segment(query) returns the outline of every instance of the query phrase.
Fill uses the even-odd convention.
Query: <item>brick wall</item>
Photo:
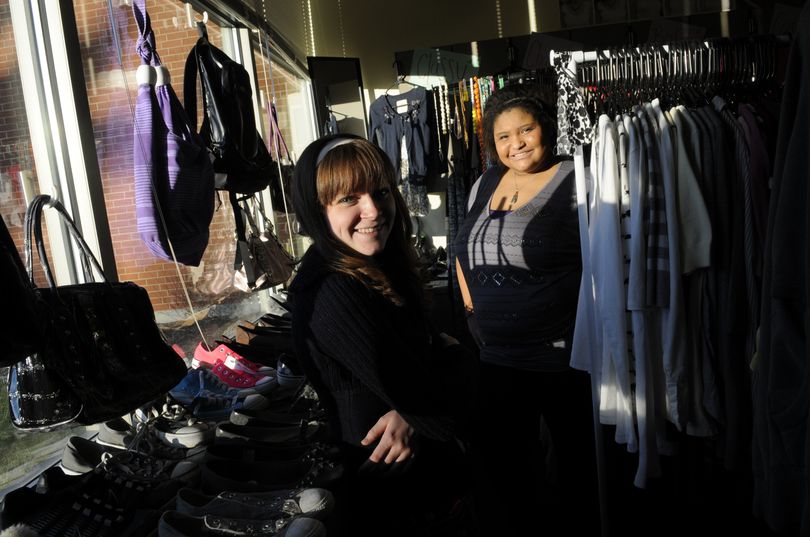
[[[22,222],[25,210],[25,206],[19,172],[33,169],[24,101],[18,68],[8,0],[0,0],[0,67],[0,132],[0,212],[17,245],[22,246]]]

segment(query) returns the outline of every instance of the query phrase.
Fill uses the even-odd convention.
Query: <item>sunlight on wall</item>
[[[500,0],[496,0],[495,4],[496,10],[497,32],[498,38],[503,38],[503,31],[502,18],[501,11]]]
[[[307,8],[307,14],[309,30],[309,35],[311,44],[312,56],[317,56],[316,47],[315,43],[314,30],[312,16],[312,11],[311,0],[307,0],[306,4]]]
[[[535,0],[527,0],[527,5],[528,9],[530,32],[537,32],[538,29],[536,17]]]

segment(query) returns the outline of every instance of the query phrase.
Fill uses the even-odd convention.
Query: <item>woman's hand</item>
[[[409,444],[414,430],[397,411],[391,410],[382,416],[370,430],[361,442],[362,445],[367,446],[379,439],[378,444],[368,459],[376,463],[382,460],[387,464],[405,461],[413,456],[413,451]]]

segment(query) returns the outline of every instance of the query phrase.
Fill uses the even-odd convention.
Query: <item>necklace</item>
[[[514,205],[517,201],[519,196],[520,187],[518,185],[516,172],[515,174],[512,170],[512,174],[515,186],[515,191],[512,197],[510,202],[510,206]]]

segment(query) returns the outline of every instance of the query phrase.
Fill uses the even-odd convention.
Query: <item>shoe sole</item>
[[[97,436],[94,442],[98,444],[109,447],[116,448],[123,450],[127,449],[126,445],[122,444],[116,444],[105,441],[99,440]]]
[[[57,465],[62,471],[65,475],[74,476],[81,476],[86,474],[92,471],[92,469],[88,470],[89,471],[81,472],[77,471],[66,468],[61,462]]]

